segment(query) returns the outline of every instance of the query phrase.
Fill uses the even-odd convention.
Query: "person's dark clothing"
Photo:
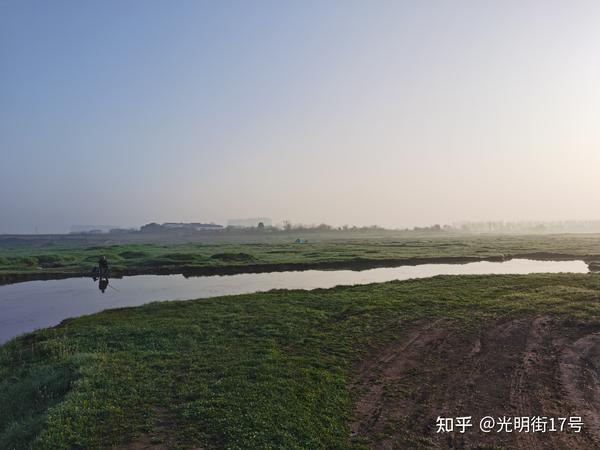
[[[107,276],[108,272],[108,262],[105,256],[102,256],[99,261],[98,263],[99,271],[100,276]]]

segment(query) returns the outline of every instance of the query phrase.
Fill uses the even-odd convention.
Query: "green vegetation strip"
[[[354,364],[367,353],[406,332],[413,324],[444,317],[468,331],[494,320],[545,313],[557,315],[559,319],[600,317],[600,275],[555,275],[439,277],[428,279],[309,291],[283,291],[182,302],[161,302],[135,308],[117,309],[65,321],[59,327],[42,330],[17,338],[0,348],[0,449],[107,448],[150,437],[152,443],[166,443],[173,448],[191,447],[245,449],[293,448],[330,449],[351,447],[347,425],[354,404],[348,388]]]
[[[291,235],[286,240],[264,237],[262,242],[248,243],[214,243],[197,241],[177,244],[141,243],[99,243],[83,239],[75,242],[59,236],[49,240],[21,239],[0,239],[0,284],[28,279],[88,275],[102,254],[107,256],[111,265],[111,274],[194,273],[232,271],[288,270],[302,268],[352,268],[420,262],[457,262],[482,259],[502,260],[507,257],[531,257],[539,259],[582,259],[597,267],[600,261],[600,236],[592,234],[584,235],[546,235],[540,236],[490,235],[434,236],[408,237],[404,234],[389,232],[381,235],[365,236],[359,239],[343,238],[343,234],[329,235],[314,235],[306,244],[295,244]]]

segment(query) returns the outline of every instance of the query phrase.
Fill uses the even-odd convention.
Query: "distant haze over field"
[[[600,1],[535,1],[482,2],[478,1],[370,2],[355,1],[303,2],[251,1],[209,2],[111,1],[1,2],[0,14],[0,233],[68,232],[72,224],[112,224],[135,227],[150,222],[199,222],[227,224],[228,218],[265,216],[279,222],[372,225],[396,228],[474,221],[549,221],[598,218],[597,201],[600,190]]]

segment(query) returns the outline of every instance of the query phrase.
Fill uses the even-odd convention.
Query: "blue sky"
[[[139,225],[151,221],[225,221],[229,218],[263,216],[306,223],[371,224],[399,227],[466,220],[541,220],[598,218],[592,207],[600,185],[596,171],[599,162],[600,50],[600,5],[595,2],[510,2],[462,1],[453,2],[249,1],[139,1],[55,2],[3,0],[0,7],[0,232],[65,232],[71,224]]]

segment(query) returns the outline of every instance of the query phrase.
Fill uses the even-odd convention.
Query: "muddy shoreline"
[[[566,261],[581,260],[588,264],[590,271],[600,271],[600,258],[585,256],[554,253],[527,253],[521,254],[487,257],[470,257],[466,256],[448,257],[405,258],[393,259],[363,260],[332,261],[304,263],[266,264],[237,265],[214,267],[191,267],[181,266],[118,270],[111,273],[111,278],[121,278],[125,276],[144,275],[169,275],[180,274],[186,277],[224,275],[250,274],[274,272],[320,270],[348,270],[357,271],[387,267],[411,266],[427,264],[464,264],[476,262],[500,262],[515,259],[529,259],[543,261]],[[90,277],[90,271],[55,272],[49,272],[13,273],[0,274],[0,285],[6,285],[29,281],[44,280],[56,280],[69,278]]]

